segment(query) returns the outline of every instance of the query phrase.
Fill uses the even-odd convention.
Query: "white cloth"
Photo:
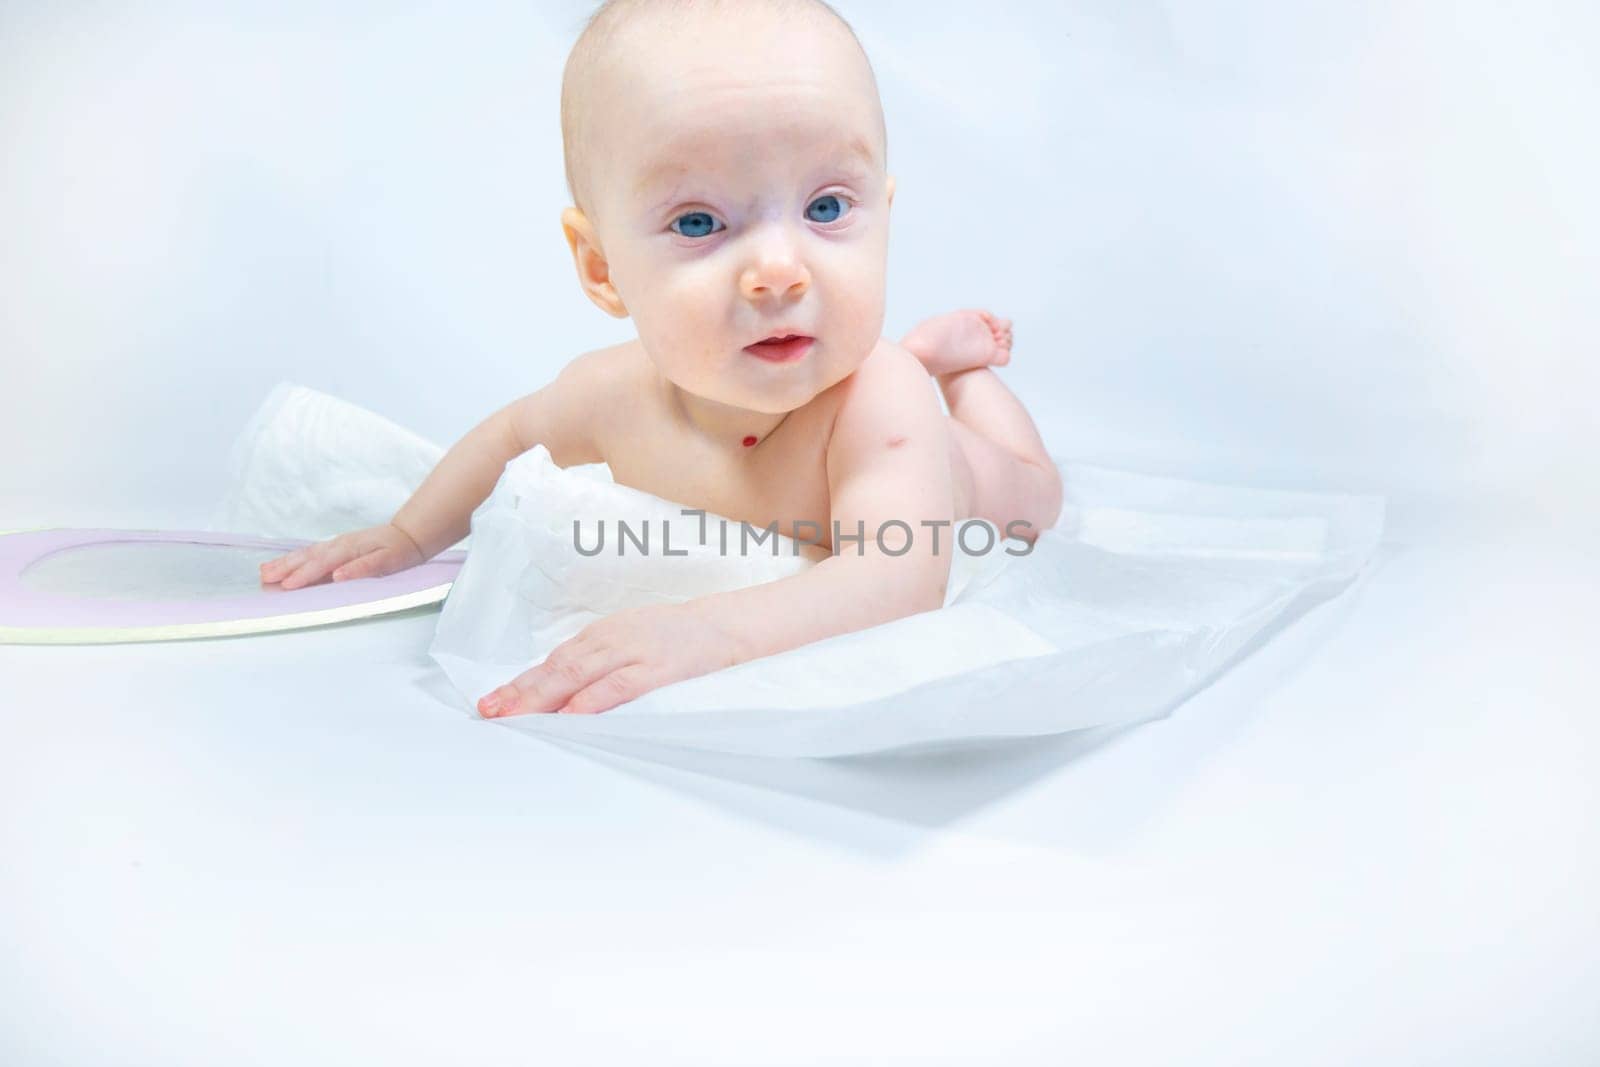
[[[209,529],[279,538],[322,540],[352,530],[389,521],[442,458],[443,448],[366,409],[312,389],[285,382],[275,386],[231,446],[226,490],[211,520]],[[470,536],[450,548],[469,548]]]
[[[529,714],[495,721],[510,728],[579,741],[616,739],[767,756],[832,756],[996,737],[1040,735],[1158,716],[1220,672],[1243,647],[1290,611],[1331,595],[1354,579],[1379,542],[1384,510],[1382,498],[1227,488],[1058,460],[1067,493],[1061,520],[1027,551],[1014,539],[976,556],[955,549],[946,606],[666,686],[597,716]],[[477,698],[521,673],[595,618],[634,604],[671,602],[768,581],[812,567],[785,537],[739,552],[740,523],[706,515],[707,543],[700,545],[701,520],[677,504],[613,482],[604,464],[561,469],[540,445],[508,463],[496,487],[472,516],[467,558],[445,604],[430,651],[474,717]],[[389,519],[444,451],[356,406],[304,388],[279,385],[235,446],[233,478],[214,528],[276,536],[316,538]],[[649,527],[649,549],[618,551],[618,519],[638,535]],[[584,549],[592,550],[604,519],[605,550],[587,557],[574,548],[574,520]],[[966,543],[976,551],[987,540],[973,531]],[[719,522],[728,522],[727,553],[722,552]],[[671,556],[663,553],[662,531],[670,527]]]

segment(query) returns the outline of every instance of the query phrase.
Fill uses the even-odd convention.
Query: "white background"
[[[1600,189],[1600,8],[1573,3],[922,3],[839,3],[867,47],[883,90],[896,180],[887,333],[954,306],[987,306],[1016,321],[1017,354],[1002,376],[1028,403],[1057,455],[1240,485],[1384,493],[1391,536],[1370,582],[1304,620],[1173,716],[1088,750],[1067,739],[970,765],[862,770],[811,795],[566,752],[461,718],[423,654],[435,615],[270,638],[151,647],[0,650],[0,1058],[9,1063],[523,1061],[547,1053],[575,1063],[1593,1062],[1598,1056],[1595,683]],[[0,526],[198,526],[222,492],[227,446],[276,381],[297,381],[373,409],[443,445],[583,351],[628,335],[580,296],[563,238],[557,86],[584,4],[47,4],[0,2]]]
[[[1077,3],[971,5],[919,2],[845,4],[881,79],[897,185],[886,332],[898,338],[920,318],[955,306],[988,306],[1016,321],[1017,357],[1004,377],[1026,398],[1058,453],[1248,484],[1387,492],[1403,521],[1429,513],[1435,495],[1499,494],[1569,507],[1594,494],[1600,319],[1600,137],[1595,136],[1597,8],[1585,3]],[[557,118],[560,69],[585,5],[11,4],[0,7],[0,435],[0,518],[22,526],[127,514],[177,515],[221,491],[221,449],[280,378],[341,395],[446,445],[508,399],[543,384],[572,355],[629,335],[581,296],[557,220],[565,201]]]

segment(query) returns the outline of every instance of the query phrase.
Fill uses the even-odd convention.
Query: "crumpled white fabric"
[[[276,385],[237,437],[230,451],[228,477],[222,499],[209,522],[209,529],[277,538],[321,540],[355,529],[389,521],[431,471],[445,452],[441,447],[362,407],[309,388],[286,382]],[[470,536],[450,548],[469,548]]]
[[[1378,544],[1385,514],[1382,497],[1229,488],[1057,460],[1067,492],[1061,520],[1024,555],[1025,543],[997,538],[994,550],[974,556],[955,550],[946,606],[660,688],[597,716],[523,715],[495,721],[509,728],[576,741],[617,739],[764,756],[834,756],[1002,737],[1042,735],[1156,717],[1215,676],[1243,648],[1291,609],[1333,595],[1355,578]],[[430,651],[474,717],[476,699],[530,667],[594,619],[630,605],[668,602],[769,581],[812,566],[786,537],[739,552],[739,523],[708,514],[703,521],[676,503],[613,482],[604,464],[559,469],[540,445],[508,463],[496,487],[472,517],[468,556],[446,601]],[[229,492],[212,525],[235,532],[313,539],[390,519],[444,451],[358,406],[287,383],[276,388],[235,446]],[[650,550],[617,552],[619,518],[637,534],[649,527]],[[574,548],[574,519],[585,549],[593,549],[601,518],[607,525],[605,551],[589,558]],[[671,556],[663,554],[662,531],[670,526]]]

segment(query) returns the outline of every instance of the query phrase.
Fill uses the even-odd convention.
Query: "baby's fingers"
[[[261,564],[259,569],[262,582],[269,584],[278,582],[286,575],[293,572],[304,561],[305,557],[303,550],[281,556]]]
[[[274,582],[289,573],[300,564],[305,553],[297,552],[286,552],[273,560],[268,560],[261,565],[261,581],[268,582]]]
[[[334,581],[342,581],[360,578],[385,576],[401,568],[395,552],[385,549],[368,550],[356,558],[339,566],[331,572]]]
[[[597,714],[637,698],[660,684],[645,663],[633,663],[615,670],[582,689],[567,700],[564,711],[571,714]]]
[[[297,566],[281,580],[281,587],[286,590],[303,587],[318,582],[330,572],[348,560],[353,553],[336,542],[324,542],[293,553],[289,558],[301,557]]]
[[[631,661],[632,657],[623,649],[596,645],[583,641],[581,635],[552,651],[543,662],[482,698],[478,704],[479,713],[487,718],[531,712],[555,712],[567,703],[568,699]]]

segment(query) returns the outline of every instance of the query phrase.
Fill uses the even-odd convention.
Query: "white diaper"
[[[1061,521],[1032,547],[1012,539],[973,556],[955,547],[946,606],[663,687],[597,716],[521,714],[495,724],[574,740],[615,738],[768,756],[829,756],[996,737],[1039,735],[1158,716],[1213,677],[1237,652],[1294,604],[1332,595],[1354,578],[1375,548],[1384,522],[1382,498],[1233,489],[1058,461],[1067,493]],[[521,673],[597,617],[631,605],[683,601],[705,593],[764,583],[813,566],[786,537],[739,549],[740,524],[708,514],[703,521],[674,503],[613,482],[604,464],[561,469],[542,445],[514,459],[472,519],[468,556],[445,603],[430,653],[449,677],[471,716],[479,697]],[[235,448],[233,482],[212,528],[281,537],[319,537],[389,519],[443,451],[361,408],[304,388],[279,385]],[[630,539],[619,557],[617,520],[651,541],[644,553]],[[589,557],[574,548],[574,520],[584,549],[593,550],[602,518],[607,529],[604,551]],[[340,444],[337,465],[321,450],[331,440]],[[972,532],[965,543],[976,552],[988,539]],[[727,523],[726,554],[718,521]]]

